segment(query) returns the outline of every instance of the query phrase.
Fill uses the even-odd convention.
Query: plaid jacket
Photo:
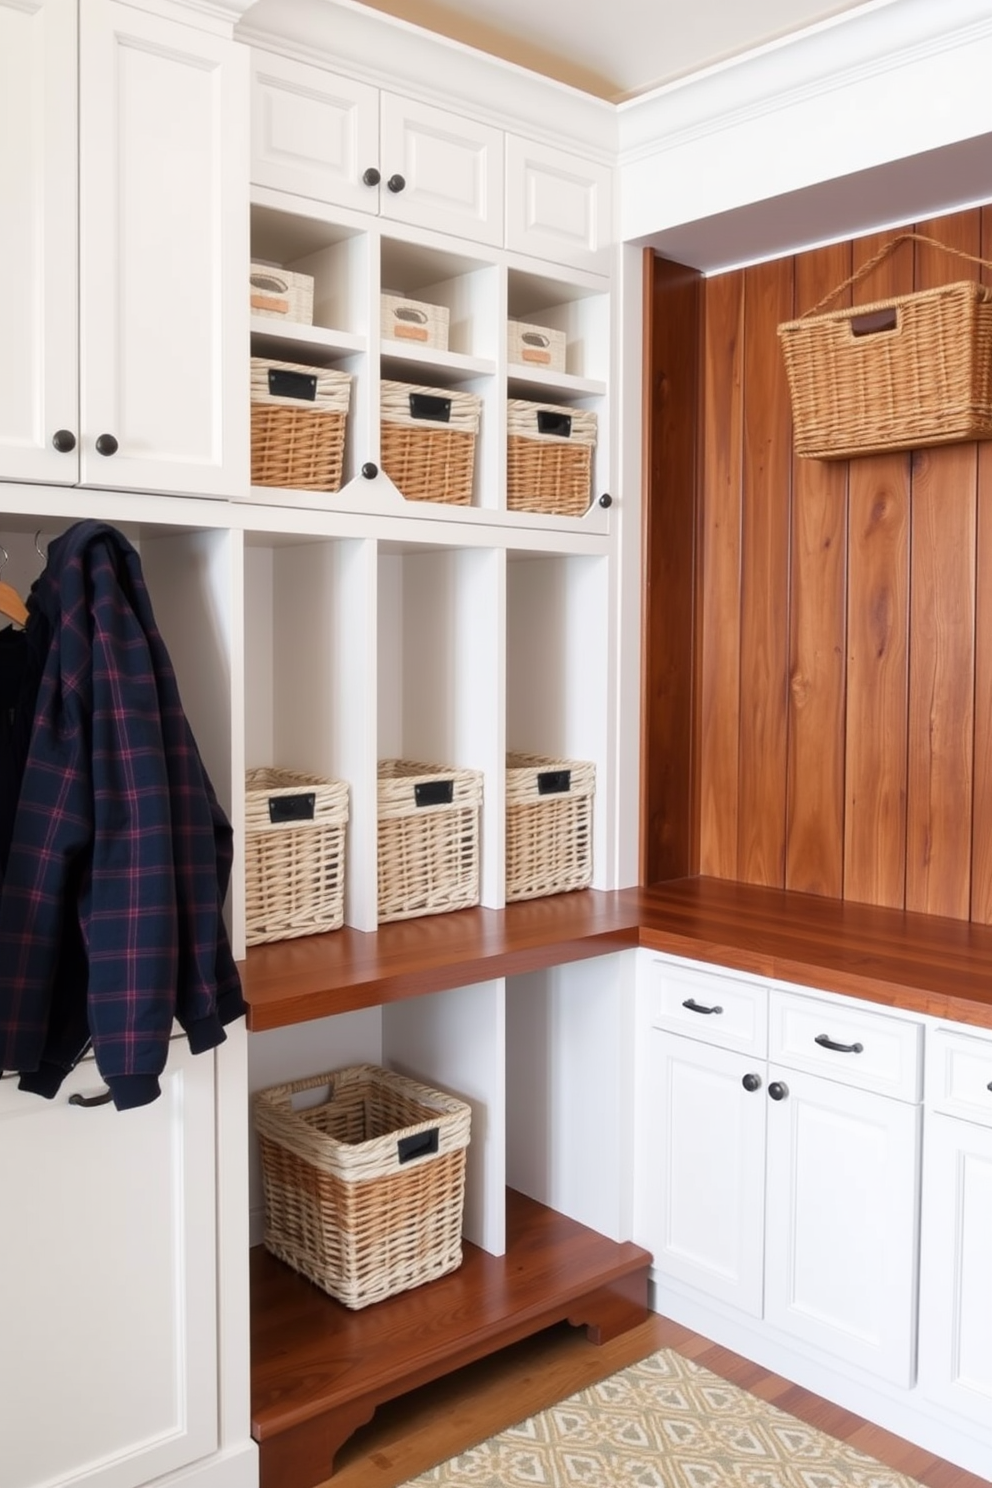
[[[43,660],[36,690],[21,686],[21,706],[34,695],[33,722],[21,779],[0,782],[3,792],[16,791],[16,805],[0,896],[0,1068],[21,1072],[21,1086],[50,1097],[89,1045],[119,1110],[156,1099],[175,1018],[197,1053],[224,1040],[223,1025],[244,1013],[240,983],[221,913],[232,864],[232,830],[214,795],[182,707],[174,671],[153,616],[137,552],[118,531],[104,523],[80,522],[51,544],[46,568],[29,595],[25,648]]]

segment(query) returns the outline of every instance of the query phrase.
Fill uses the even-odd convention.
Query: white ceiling
[[[456,0],[362,0],[370,7],[522,65],[613,102],[640,95],[656,86],[740,54],[844,12],[878,7],[882,0],[778,0]]]

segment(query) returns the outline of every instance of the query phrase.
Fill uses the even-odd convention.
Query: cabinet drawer
[[[848,1002],[773,989],[770,995],[769,1024],[769,1061],[805,1070],[840,1082],[915,1102],[922,1097],[923,1025],[888,1012],[870,1010]]]
[[[943,1028],[928,1030],[926,1081],[927,1102],[936,1110],[992,1126],[992,1038]]]
[[[764,1059],[767,1043],[767,991],[762,985],[728,973],[698,964],[660,958],[648,953],[642,963],[643,1006],[650,1026],[681,1033],[719,1046],[748,1052]]]

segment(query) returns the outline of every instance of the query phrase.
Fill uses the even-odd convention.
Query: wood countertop
[[[387,924],[368,934],[350,929],[252,947],[241,967],[251,1031],[259,1031],[640,946],[992,1030],[992,927],[959,920],[912,913],[721,880],[699,877],[613,892],[587,890],[519,903],[500,911],[474,909]]]

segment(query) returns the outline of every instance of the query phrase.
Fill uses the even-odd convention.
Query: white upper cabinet
[[[0,1],[0,182],[6,223],[0,255],[5,292],[0,315],[0,476],[10,479],[212,495],[235,495],[247,482],[247,310],[238,279],[247,255],[247,151],[241,137],[248,104],[244,52],[230,39],[108,0],[87,0],[78,23],[75,0]]]
[[[378,90],[364,83],[278,55],[253,50],[251,72],[251,183],[358,210],[376,211],[378,203],[379,157]]]
[[[382,183],[380,187],[381,214],[388,219],[472,239],[477,242],[497,246],[502,243],[503,132],[450,112],[383,93],[381,120]]]
[[[506,246],[511,250],[583,269],[604,273],[609,271],[613,231],[612,168],[511,134],[506,137],[507,198],[506,203]]]
[[[238,494],[247,482],[247,315],[242,272],[248,256],[246,201],[247,152],[242,142],[247,106],[247,60],[235,42],[107,0],[87,0],[80,40],[80,477],[83,484],[221,496]]]
[[[450,112],[384,92],[366,84],[296,60],[255,51],[252,64],[252,183],[336,205],[379,214],[388,220],[444,232],[494,246],[502,243],[503,139],[501,131]]]
[[[5,230],[0,234],[0,404],[0,474],[14,480],[64,482],[77,479],[76,434],[78,427],[76,309],[76,0],[0,0],[0,196]],[[73,446],[61,454],[51,441],[58,429]]]

